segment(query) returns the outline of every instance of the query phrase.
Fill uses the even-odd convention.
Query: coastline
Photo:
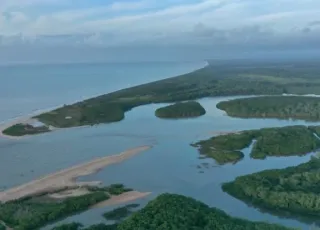
[[[94,159],[91,161],[81,164],[56,172],[50,174],[29,182],[7,190],[0,192],[0,201],[5,202],[40,193],[48,191],[53,191],[64,187],[81,186],[96,185],[101,182],[83,182],[77,183],[76,179],[82,176],[90,175],[96,173],[100,170],[110,165],[120,163],[140,153],[148,150],[152,148],[152,146],[142,146],[134,148],[122,152],[118,154]]]
[[[13,136],[7,135],[3,133],[4,130],[14,125],[21,123],[26,124],[30,124],[32,120],[33,121],[37,121],[38,120],[32,117],[34,117],[47,112],[63,107],[66,104],[60,104],[60,105],[49,107],[51,108],[38,109],[34,112],[24,115],[9,119],[8,120],[0,121],[0,138],[4,138],[14,140],[20,140],[20,139],[29,137],[35,135]],[[120,90],[130,88],[144,84],[148,84],[154,81],[147,81],[139,84],[134,84],[129,87],[124,87],[113,90],[109,92],[106,92],[88,96],[86,97],[82,97],[82,98],[69,103],[66,105],[70,105],[78,103],[86,100],[91,99],[98,97],[115,92],[119,91]],[[197,67],[175,75],[161,78],[161,80],[172,78],[190,73],[204,68],[208,66],[209,62],[206,60],[207,61],[203,61],[201,66]],[[61,129],[62,128],[58,128],[51,126],[47,126],[50,130],[50,132]],[[71,127],[67,129],[73,128],[85,127],[87,126],[79,126],[77,127]]]

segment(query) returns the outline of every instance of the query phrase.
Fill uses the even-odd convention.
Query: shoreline
[[[56,190],[63,187],[82,186],[96,184],[100,182],[76,182],[76,179],[83,176],[86,176],[97,173],[100,170],[110,165],[119,163],[132,157],[140,153],[148,150],[152,148],[152,146],[142,146],[134,148],[122,152],[118,154],[97,158],[96,158],[88,162],[73,166],[69,168],[58,171],[39,178],[29,182],[9,189],[4,191],[0,192],[0,201],[5,202],[18,199],[24,197],[29,196],[43,192],[49,191]]]
[[[29,124],[31,120],[38,120],[34,118],[33,117],[62,107],[66,104],[60,104],[60,105],[49,107],[51,108],[38,109],[28,114],[19,116],[9,119],[2,121],[0,121],[0,138],[4,138],[14,140],[19,140],[32,136],[37,136],[35,135],[13,136],[7,135],[3,133],[4,130],[12,126],[20,123]],[[112,93],[125,89],[130,88],[137,86],[154,82],[155,81],[148,81],[143,83],[138,84],[134,84],[129,87],[120,88],[115,90],[112,90],[109,92],[102,93],[93,95],[79,99],[69,103],[66,105],[70,105],[75,104],[80,102],[98,97]],[[202,65],[196,68],[192,68],[192,69],[175,75],[173,76],[164,77],[159,80],[162,80],[172,78],[187,74],[204,68],[208,66],[209,66],[209,62],[206,60],[204,61],[203,61]],[[59,128],[51,126],[47,126],[50,130],[50,132],[61,129],[65,129],[64,128]],[[66,128],[66,129],[84,127],[88,127],[86,126],[76,126],[78,127],[74,127]]]

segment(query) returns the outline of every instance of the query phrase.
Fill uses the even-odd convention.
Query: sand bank
[[[109,199],[105,201],[99,203],[91,207],[92,208],[98,208],[112,205],[116,205],[125,203],[140,199],[141,199],[151,194],[151,192],[145,192],[131,191],[121,194],[122,195],[113,196]]]
[[[119,163],[136,155],[141,152],[145,151],[151,148],[151,146],[142,146],[128,150],[116,155],[109,156],[98,158],[86,163],[74,166],[73,167],[56,172],[43,177],[25,184],[0,192],[0,201],[5,202],[12,200],[18,199],[22,197],[29,196],[35,194],[52,190],[56,190],[60,188],[69,187],[80,185],[91,185],[91,182],[86,183],[86,182],[77,183],[76,180],[78,177],[85,176],[95,173],[105,167],[109,165]]]

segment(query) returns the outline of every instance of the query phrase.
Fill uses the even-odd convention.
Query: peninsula
[[[217,108],[225,111],[228,115],[233,117],[250,118],[275,118],[286,119],[290,118],[295,119],[299,119],[311,121],[320,121],[320,98],[316,97],[294,96],[265,96],[263,97],[258,97],[237,99],[228,101],[221,102],[217,104]]]
[[[67,187],[71,187],[79,185],[97,185],[101,183],[97,182],[91,182],[77,183],[76,180],[79,177],[88,175],[93,174],[105,167],[109,165],[119,163],[132,157],[138,154],[151,148],[150,146],[142,146],[137,148],[136,148],[125,151],[117,155],[108,156],[95,159],[89,162],[56,172],[25,184],[16,187],[0,192],[0,201],[5,202],[18,199],[36,194],[50,191]]]
[[[125,151],[117,155],[108,156],[95,159],[89,162],[72,167],[49,175],[22,185],[0,192],[0,220],[16,230],[22,230],[37,229],[49,223],[86,210],[92,207],[98,207],[108,205],[114,205],[139,199],[149,195],[151,193],[141,193],[125,187],[121,184],[116,184],[105,187],[100,187],[101,182],[75,182],[78,177],[92,174],[109,165],[119,163],[151,148],[147,145]]]
[[[186,102],[180,102],[175,104],[160,108],[155,111],[155,115],[160,118],[172,119],[185,118],[191,118],[198,117],[203,115],[207,112],[206,111],[201,105],[201,104],[195,101],[190,101]]]
[[[320,217],[320,199],[319,195],[320,187],[320,159],[313,157],[309,162],[293,167],[289,167],[284,169],[274,170],[268,170],[253,174],[236,178],[233,182],[223,184],[223,190],[233,196],[260,208],[264,208],[273,211],[281,211],[292,214],[296,214],[304,216],[311,216]]]
[[[91,125],[121,121],[125,116],[126,112],[138,106],[154,103],[173,103],[198,99],[206,97],[243,95],[281,95],[284,93],[299,94],[320,92],[320,81],[316,77],[320,70],[319,63],[281,63],[258,63],[250,62],[250,64],[239,61],[235,62],[217,61],[210,62],[208,66],[190,73],[179,76],[124,89],[69,105],[64,106],[49,112],[44,113],[33,117],[49,127],[64,128]]]
[[[320,128],[312,126],[311,127],[301,126],[287,126],[289,127],[275,128],[266,128],[258,130],[251,130],[232,133],[217,136],[192,144],[193,147],[198,147],[200,154],[215,159],[219,164],[232,163],[241,160],[244,156],[242,151],[253,143],[252,149],[250,154],[252,158],[259,159],[263,159],[269,156],[285,156],[302,155],[317,150],[320,146],[320,140],[313,134],[317,134],[316,130],[320,130]]]

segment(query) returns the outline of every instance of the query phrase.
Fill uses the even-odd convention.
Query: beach
[[[97,158],[91,161],[62,170],[48,175],[25,184],[0,192],[0,201],[3,202],[9,202],[7,201],[18,199],[22,197],[29,196],[43,192],[52,191],[62,188],[66,187],[83,186],[89,186],[93,184],[97,184],[100,182],[85,182],[77,183],[76,179],[82,176],[85,176],[93,174],[106,167],[109,165],[119,163],[132,157],[144,151],[150,150],[151,146],[142,146],[136,148],[130,149],[119,154],[115,155]]]

